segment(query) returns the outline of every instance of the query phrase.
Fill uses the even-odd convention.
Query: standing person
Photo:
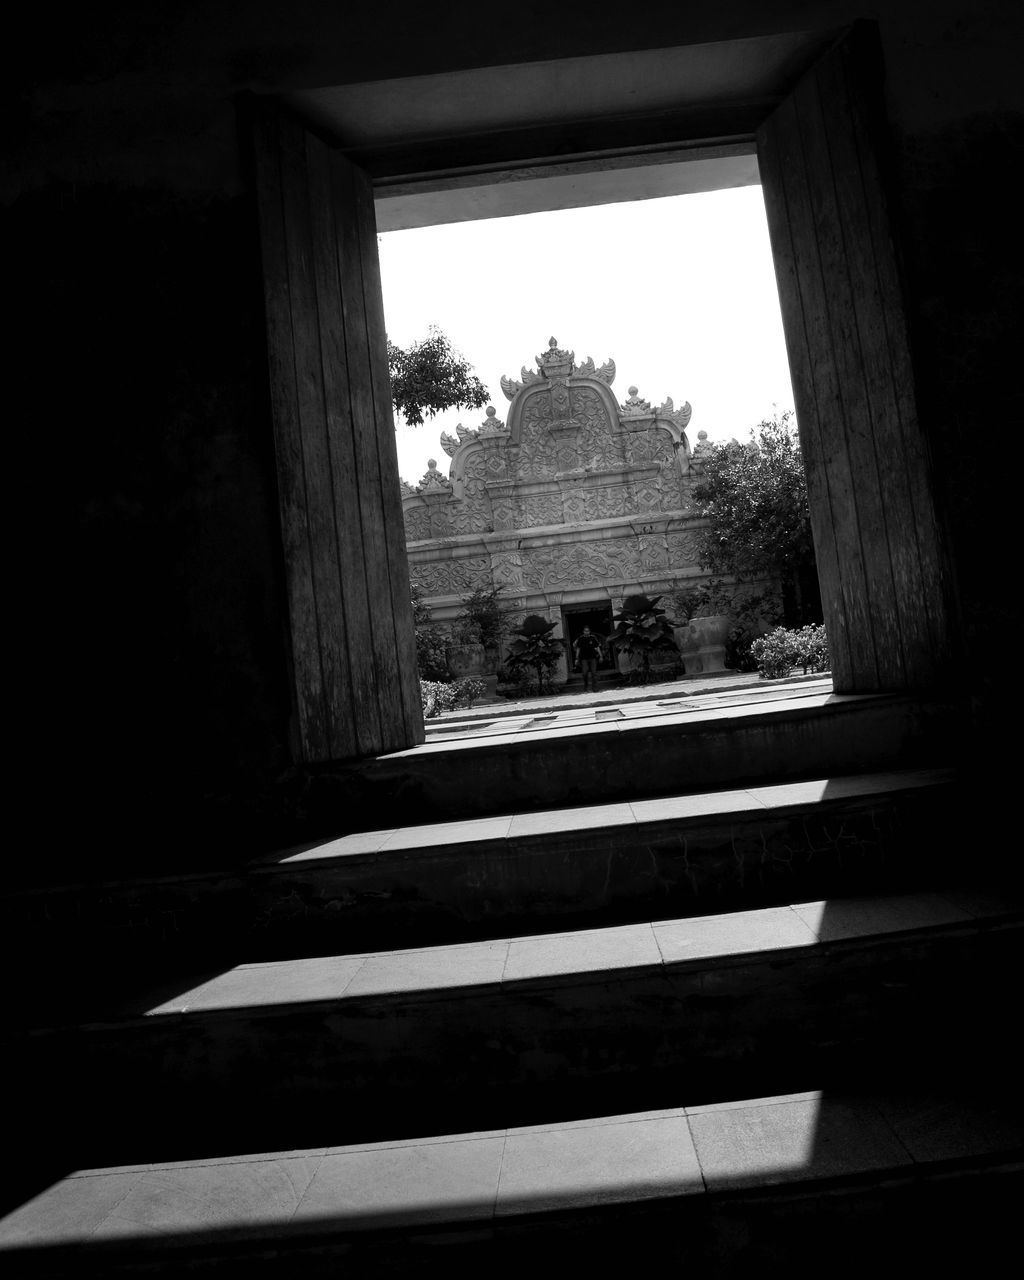
[[[589,627],[585,626],[581,634],[573,646],[576,664],[582,671],[585,692],[589,686],[595,692],[597,688],[597,665],[602,653],[602,647],[599,638],[591,632]]]

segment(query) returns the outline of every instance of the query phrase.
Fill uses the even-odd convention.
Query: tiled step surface
[[[831,777],[738,789],[360,832],[257,860],[244,870],[12,893],[4,899],[4,936],[18,958],[58,964],[54,979],[65,1005],[86,1007],[104,969],[122,985],[150,973],[248,961],[446,943],[529,932],[712,913],[837,894],[941,885],[961,879],[963,794],[953,770],[919,770]],[[69,953],[78,959],[70,975],[59,958]]]
[[[158,1262],[163,1274],[205,1263],[291,1264],[352,1264],[359,1274],[383,1274],[420,1254],[450,1268],[453,1256],[501,1274],[524,1244],[535,1262],[553,1259],[552,1245],[563,1247],[579,1260],[599,1209],[604,1231],[613,1222],[650,1248],[656,1243],[677,1261],[715,1262],[706,1235],[716,1215],[739,1207],[748,1224],[773,1203],[792,1224],[806,1198],[862,1200],[884,1185],[895,1202],[912,1208],[931,1187],[936,1201],[953,1178],[984,1185],[989,1208],[1007,1203],[1021,1186],[1024,1109],[1019,1091],[897,1079],[889,1088],[838,1093],[822,1090],[482,1132],[458,1132],[424,1139],[242,1155],[233,1158],[84,1169],[57,1176],[0,1222],[0,1259],[31,1274],[121,1274],[121,1268]],[[662,1215],[635,1218],[637,1209]]]
[[[595,1105],[597,1099],[659,1098],[685,1077],[692,1102],[711,1101],[751,1084],[844,1070],[890,1046],[914,1054],[947,1041],[953,1025],[960,1037],[983,1036],[987,1018],[1009,998],[1011,963],[1024,924],[1016,903],[965,891],[814,903],[613,928],[431,948],[245,965],[149,999],[133,1011],[88,1025],[42,1028],[15,1039],[8,1062],[25,1095],[51,1099],[54,1122],[117,1159],[138,1159],[133,1143],[159,1140],[158,1153],[209,1154],[258,1125],[278,1145],[305,1145],[327,1126],[339,1142],[430,1132],[431,1126],[489,1128],[546,1118],[560,1107]],[[150,1112],[160,1100],[145,1132],[108,1124],[107,1116]]]

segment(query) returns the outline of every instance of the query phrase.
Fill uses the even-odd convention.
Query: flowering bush
[[[796,661],[800,663],[805,674],[809,671],[814,672],[822,672],[830,669],[830,657],[826,633],[824,625],[808,625],[792,633],[797,654]]]
[[[781,678],[788,674],[792,667],[800,665],[804,673],[829,670],[830,660],[824,625],[809,625],[796,631],[778,627],[753,641],[750,650],[762,678]]]
[[[471,677],[466,677],[450,682],[420,680],[421,705],[424,718],[431,718],[460,707],[471,707],[472,703],[483,695],[485,687],[481,680]]]
[[[777,627],[754,640],[751,645],[751,654],[755,661],[761,678],[779,678],[788,674],[790,669],[797,662],[797,653],[791,632],[782,627]]]

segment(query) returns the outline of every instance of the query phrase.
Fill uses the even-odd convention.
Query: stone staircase
[[[9,973],[33,972],[36,982],[13,982],[6,1053],[10,1094],[35,1121],[10,1149],[0,1255],[9,1274],[66,1276],[245,1271],[249,1275],[404,1275],[437,1262],[450,1276],[586,1266],[603,1276],[644,1257],[714,1277],[752,1274],[774,1264],[853,1275],[877,1265],[995,1265],[1010,1242],[1021,1185],[1022,1122],[1013,1021],[1023,919],[1018,874],[1001,861],[966,794],[955,716],[908,700],[804,696],[728,706],[639,711],[616,722],[516,730],[501,723],[353,769],[323,772],[312,809],[318,827],[333,801],[363,789],[360,805],[335,811],[336,835],[190,872],[18,886],[4,898]]]

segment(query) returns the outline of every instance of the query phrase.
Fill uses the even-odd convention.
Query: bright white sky
[[[499,419],[506,420],[508,404],[500,388],[500,374],[518,379],[524,363],[532,371],[552,335],[581,362],[592,355],[598,366],[613,358],[617,371],[612,390],[621,404],[632,384],[655,407],[671,396],[677,409],[688,399],[694,409],[688,432],[693,445],[702,429],[711,440],[744,439],[758,422],[794,406],[761,188],[754,187],[385,233],[379,239],[386,327],[390,340],[404,347],[425,336],[430,323],[442,328],[488,388]],[[484,410],[457,410],[438,415],[417,429],[398,424],[397,439],[400,475],[414,485],[421,479],[432,456],[446,474],[449,460],[439,447],[439,432],[480,425]]]

